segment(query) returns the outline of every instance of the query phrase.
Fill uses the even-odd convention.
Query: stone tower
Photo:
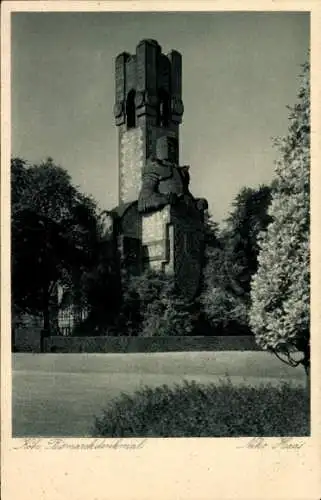
[[[182,94],[182,59],[180,53],[172,50],[168,55],[163,54],[160,45],[154,40],[143,40],[137,45],[135,54],[123,53],[116,58],[115,68],[116,90],[114,112],[119,138],[118,154],[119,168],[119,203],[127,203],[138,199],[141,183],[142,172],[148,158],[156,154],[156,141],[158,137],[165,136],[170,137],[175,151],[175,163],[179,165],[179,126],[182,120],[183,111]]]
[[[112,211],[113,217],[115,240],[121,260],[121,265],[131,274],[138,274],[147,268],[174,274],[179,289],[190,299],[195,297],[200,284],[203,256],[204,228],[203,217],[207,204],[206,200],[194,198],[189,190],[189,167],[179,165],[179,129],[184,109],[182,99],[182,59],[179,52],[173,50],[167,55],[163,54],[160,46],[155,40],[143,40],[137,45],[135,54],[122,53],[115,60],[116,99],[114,113],[118,133],[119,177],[119,205]]]

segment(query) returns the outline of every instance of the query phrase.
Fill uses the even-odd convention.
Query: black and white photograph
[[[143,454],[151,438],[180,438],[219,438],[218,443],[229,442],[263,456],[273,437],[275,453],[300,453],[313,432],[311,413],[313,367],[311,343],[311,187],[312,97],[316,93],[310,81],[316,56],[311,41],[311,11],[307,10],[154,10],[57,8],[42,1],[44,8],[13,9],[10,14],[10,80],[10,128],[9,151],[1,174],[8,188],[8,281],[1,286],[8,293],[5,333],[11,370],[4,373],[11,387],[3,401],[11,407],[9,437],[23,449],[67,450],[71,438],[90,443],[96,451],[107,446]]]
[[[123,13],[26,13],[12,14],[11,281],[12,315],[12,436],[17,437],[187,437],[308,436],[310,432],[309,268],[310,74],[310,18],[307,12]]]

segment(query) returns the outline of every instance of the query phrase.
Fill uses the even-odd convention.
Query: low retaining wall
[[[258,351],[262,350],[255,343],[254,337],[248,336],[187,337],[153,337],[149,338],[139,337],[110,337],[106,336],[96,337],[70,337],[52,336],[45,340],[45,352],[80,353],[78,352],[99,353],[127,353],[150,352],[198,351]]]

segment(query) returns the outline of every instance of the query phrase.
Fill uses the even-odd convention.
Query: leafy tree
[[[232,261],[228,262],[224,248],[220,247],[216,247],[211,250],[207,265],[204,272],[204,280],[205,284],[203,292],[200,299],[203,309],[212,326],[217,330],[233,330],[243,332],[247,327],[247,311],[246,302],[244,299],[244,291],[232,277],[239,272],[237,263]]]
[[[24,159],[14,158],[11,163],[12,237],[12,295],[13,309],[43,316],[44,331],[49,331],[52,325],[52,313],[57,305],[57,285],[76,289],[83,271],[93,260],[93,248],[97,239],[96,206],[92,199],[82,194],[73,186],[69,175],[62,167],[55,165],[51,157],[38,165],[29,165]]]
[[[271,187],[263,185],[256,189],[244,188],[239,192],[233,203],[233,209],[225,222],[224,229],[215,232],[215,240],[212,239],[213,244],[207,246],[207,261],[204,276],[205,287],[201,296],[201,302],[205,313],[211,323],[217,330],[230,331],[234,333],[249,333],[248,316],[250,297],[250,280],[257,268],[257,257],[258,251],[257,238],[261,230],[266,228],[271,219],[267,212],[267,208],[270,202],[271,194]]]
[[[74,336],[105,334],[112,329],[116,328],[115,324],[119,311],[122,298],[121,296],[122,292],[117,254],[114,243],[112,239],[106,238],[102,235],[97,245],[95,262],[89,268],[83,272],[79,285],[84,308],[88,311],[88,315],[83,322],[77,325],[72,332]]]
[[[251,276],[256,272],[257,268],[258,242],[257,242],[259,233],[266,228],[271,221],[271,217],[268,213],[268,207],[271,201],[271,187],[266,185],[261,185],[256,189],[243,187],[237,195],[233,203],[233,209],[226,221],[226,227],[222,235],[227,260],[238,264],[236,274],[234,266],[233,278],[244,291],[249,299]]]
[[[219,224],[215,221],[213,220],[213,216],[207,211],[206,210],[204,219],[205,235],[205,242],[206,248],[214,248],[216,247],[218,243],[219,233]]]
[[[310,155],[310,78],[309,63],[304,64],[297,102],[290,110],[288,135],[276,142],[280,152],[280,159],[277,163],[273,195],[269,213],[273,220],[266,232],[262,233],[259,244],[260,248],[258,270],[252,281],[250,323],[260,346],[275,353],[285,361],[295,366],[301,363],[309,373],[310,359],[309,332],[310,326],[310,315],[309,302],[310,298],[309,251],[310,205],[309,201],[310,183],[309,177]],[[303,353],[303,357],[294,352]]]

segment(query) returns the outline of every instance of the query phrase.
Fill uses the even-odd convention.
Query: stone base
[[[118,214],[117,227],[118,248],[121,258],[121,265],[127,269],[130,274],[140,274],[143,270],[150,269],[173,274],[180,290],[188,300],[192,300],[197,294],[201,281],[204,253],[204,227],[201,213],[183,201],[173,206],[168,205],[161,209],[147,214],[140,214],[136,202],[118,207],[113,211]]]
[[[142,216],[142,242],[144,259],[152,269],[159,270],[169,273],[173,273],[178,286],[185,297],[191,300],[196,296],[200,286],[203,263],[204,245],[204,237],[203,224],[198,214],[187,213],[185,205],[180,205],[176,206],[167,206],[157,212]]]

